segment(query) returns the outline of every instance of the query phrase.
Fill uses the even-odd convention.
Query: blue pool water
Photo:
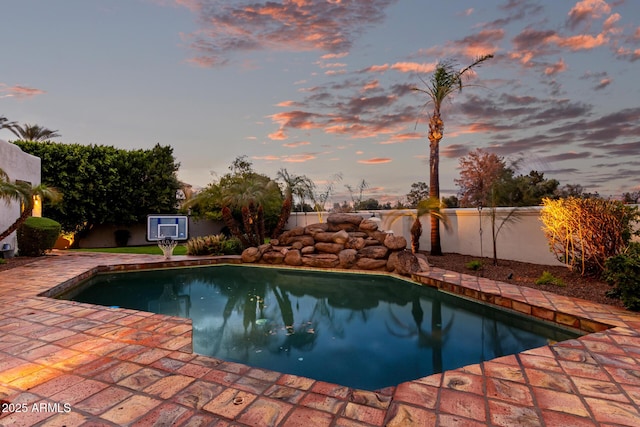
[[[229,265],[99,275],[59,298],[110,306],[117,306],[193,319],[193,343],[195,352],[226,360],[368,390],[373,390],[413,379],[545,345],[549,342],[575,338],[579,334],[564,329],[385,275],[361,274]]]

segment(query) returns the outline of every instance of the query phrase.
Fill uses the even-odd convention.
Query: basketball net
[[[170,259],[172,255],[174,249],[177,245],[177,241],[174,240],[170,237],[164,237],[160,240],[158,240],[157,244],[162,251],[166,260]]]

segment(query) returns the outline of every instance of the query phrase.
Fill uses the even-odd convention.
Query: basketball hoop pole
[[[174,249],[177,245],[177,241],[174,240],[170,237],[165,237],[161,239],[157,241],[157,243],[159,247],[162,251],[166,260],[169,260],[171,257]]]

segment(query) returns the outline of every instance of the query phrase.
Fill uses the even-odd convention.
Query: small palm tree
[[[7,203],[11,201],[20,201],[23,206],[22,211],[18,219],[5,230],[0,233],[0,241],[4,239],[19,228],[32,214],[34,206],[34,198],[37,197],[49,200],[55,203],[61,199],[60,193],[54,188],[43,185],[33,186],[25,182],[11,182],[7,174],[0,168],[0,198]]]
[[[293,205],[293,197],[295,193],[297,196],[310,194],[310,189],[313,188],[313,182],[307,177],[303,175],[301,176],[290,174],[286,169],[282,168],[277,172],[277,178],[283,182],[285,187],[284,192],[285,197],[277,224],[272,233],[272,238],[277,238],[284,228],[290,216]]]
[[[429,162],[430,168],[429,197],[439,200],[440,196],[439,177],[439,143],[444,135],[444,123],[441,117],[441,107],[444,101],[456,91],[461,91],[463,87],[463,76],[485,61],[494,56],[490,54],[477,57],[472,64],[458,71],[454,62],[449,59],[438,63],[434,72],[426,84],[426,88],[412,88],[427,95],[428,103],[433,103],[433,111],[429,121],[429,129],[428,138],[430,142],[430,153]],[[432,214],[431,223],[431,255],[442,255],[440,239],[439,222],[438,217]]]
[[[25,124],[22,126],[18,124],[14,124],[9,128],[19,139],[27,141],[46,141],[61,136],[57,130],[51,130],[47,128],[36,125]]]
[[[414,219],[410,231],[412,252],[416,254],[419,250],[419,242],[422,232],[421,217],[430,214],[431,218],[435,217],[444,224],[445,228],[449,230],[450,224],[449,219],[443,211],[442,213],[442,205],[438,199],[429,198],[421,200],[417,205],[415,213],[401,212],[390,212],[389,217],[390,220],[389,227],[401,217],[410,216]]]

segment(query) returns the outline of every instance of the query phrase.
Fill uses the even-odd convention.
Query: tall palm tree
[[[34,198],[37,197],[55,202],[59,201],[61,197],[60,193],[55,189],[44,185],[32,186],[25,182],[11,182],[7,174],[0,168],[0,198],[6,202],[15,201],[20,201],[23,206],[22,211],[18,219],[5,230],[0,233],[0,241],[4,239],[19,228],[32,214],[34,206]]]
[[[46,141],[61,136],[57,130],[51,130],[47,128],[37,125],[23,124],[25,125],[14,124],[9,128],[19,139],[27,141]]]
[[[489,54],[477,57],[472,64],[458,71],[454,62],[449,59],[438,63],[425,88],[414,88],[412,89],[427,94],[428,102],[433,103],[433,111],[429,121],[429,131],[428,135],[430,151],[429,163],[430,167],[429,197],[440,200],[439,175],[439,143],[444,134],[444,123],[441,116],[441,107],[445,99],[457,91],[461,91],[463,87],[463,76],[477,66],[494,56]],[[431,219],[431,255],[442,255],[440,239],[439,220],[433,213]]]

